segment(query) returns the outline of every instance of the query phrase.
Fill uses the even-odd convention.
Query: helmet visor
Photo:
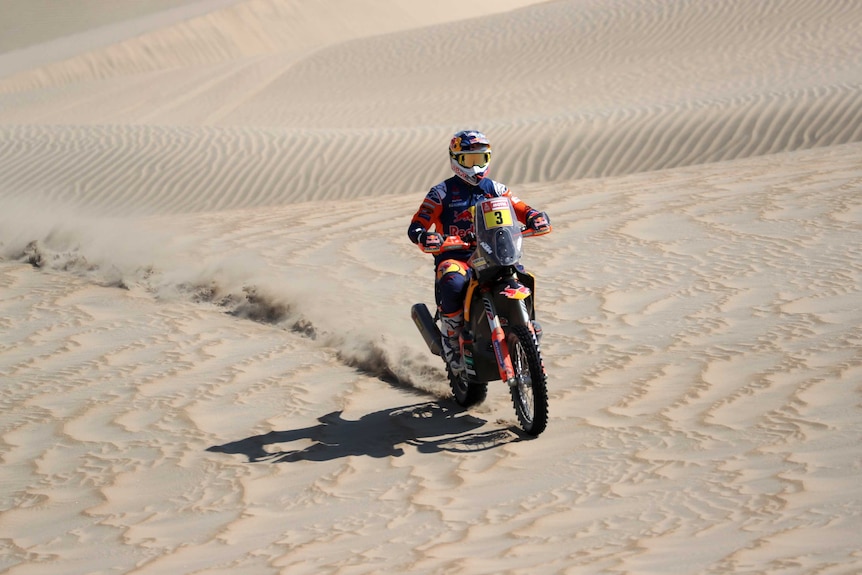
[[[490,162],[490,152],[469,152],[467,153],[460,153],[455,155],[457,161],[463,168],[484,167]]]

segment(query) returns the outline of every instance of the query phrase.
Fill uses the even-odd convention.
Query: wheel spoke
[[[525,431],[532,435],[537,435],[543,431],[547,423],[548,412],[547,405],[547,391],[545,377],[538,348],[533,335],[525,326],[514,326],[509,336],[509,344],[510,356],[517,384],[510,389],[515,409]]]

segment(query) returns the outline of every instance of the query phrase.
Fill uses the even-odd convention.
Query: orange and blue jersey
[[[422,232],[435,231],[444,236],[457,236],[463,238],[474,231],[471,208],[484,198],[504,196],[511,198],[518,221],[525,224],[528,218],[534,210],[518,198],[512,195],[508,187],[489,178],[484,178],[475,186],[468,184],[458,177],[454,176],[433,187],[426,195],[421,205],[412,218],[408,231],[408,237],[413,243],[417,243]],[[435,265],[446,259],[466,261],[471,254],[471,250],[447,251],[447,252],[435,255]]]

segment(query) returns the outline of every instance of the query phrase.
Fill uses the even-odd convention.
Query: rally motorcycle
[[[449,236],[440,247],[422,250],[428,253],[438,253],[452,250],[475,249],[468,261],[473,271],[466,293],[464,308],[464,327],[460,336],[461,355],[464,369],[458,374],[446,366],[450,386],[457,404],[467,407],[480,403],[486,398],[488,382],[500,380],[507,384],[520,425],[527,434],[537,436],[546,428],[548,417],[548,397],[546,375],[540,351],[541,328],[535,320],[534,292],[535,279],[520,266],[522,237],[550,233],[550,226],[540,233],[522,227],[516,216],[510,199],[506,197],[492,197],[477,203],[474,209],[474,241],[467,242],[456,236]],[[431,352],[442,357],[439,306],[433,318],[424,303],[416,303],[411,310],[411,316]]]

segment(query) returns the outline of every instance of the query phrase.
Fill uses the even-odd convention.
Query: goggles
[[[484,152],[474,152],[458,153],[454,155],[458,164],[465,168],[482,167],[486,166],[490,160],[490,151]]]

